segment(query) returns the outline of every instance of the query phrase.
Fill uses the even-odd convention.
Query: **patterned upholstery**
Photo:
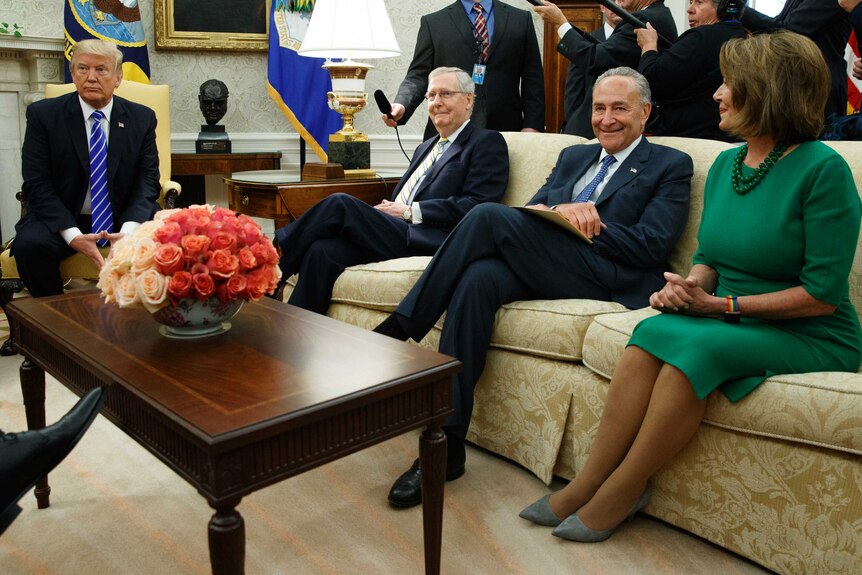
[[[705,420],[694,440],[654,478],[654,497],[645,512],[707,539],[781,573],[862,573],[862,374],[814,373],[771,377],[754,393],[733,405],[718,393],[710,396]],[[584,466],[601,416],[610,376],[636,322],[654,312],[648,309],[629,311],[615,304],[583,300],[514,302],[499,309],[485,370],[478,384],[469,441],[521,464],[547,483],[555,475],[570,479]],[[409,258],[349,268],[337,281],[329,316],[370,329],[384,319],[417,278],[428,258]],[[562,147],[580,141],[568,136],[506,133],[510,156],[510,184],[503,201],[513,206],[525,203],[546,178]],[[650,140],[680,149],[692,156],[695,166],[689,223],[671,258],[670,268],[686,274],[695,250],[706,173],[717,155],[731,145],[712,141],[667,137]],[[862,144],[851,142],[828,143],[850,163],[858,187],[862,189]],[[858,311],[862,311],[862,257],[858,251],[851,276],[851,297]],[[419,345],[436,347],[443,319]]]

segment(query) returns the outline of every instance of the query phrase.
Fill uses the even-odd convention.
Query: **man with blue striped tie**
[[[122,80],[122,54],[115,44],[98,40],[84,40],[75,45],[70,67],[77,92],[33,103],[26,109],[27,127],[22,152],[23,191],[28,203],[28,212],[16,225],[16,236],[11,248],[20,276],[31,295],[39,297],[63,293],[63,286],[59,271],[60,261],[76,252],[83,253],[100,267],[105,262],[99,249],[118,239],[152,217],[160,190],[157,147],[155,139],[156,117],[151,109],[113,95]]]
[[[438,134],[423,142],[416,150],[408,168],[389,199],[373,207],[347,194],[335,194],[318,203],[294,222],[276,231],[275,243],[282,249],[280,264],[284,279],[300,274],[289,299],[290,304],[323,314],[329,307],[333,285],[344,269],[349,266],[417,255],[432,255],[459,221],[477,204],[500,201],[508,181],[508,150],[501,133],[476,127],[469,119],[473,104],[474,86],[469,74],[458,68],[438,68],[430,73],[426,97],[430,117]]]

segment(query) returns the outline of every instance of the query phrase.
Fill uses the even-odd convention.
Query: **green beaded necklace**
[[[732,174],[732,185],[735,192],[740,195],[746,195],[760,183],[768,172],[787,150],[789,146],[785,145],[777,145],[760,164],[749,177],[742,174],[742,167],[743,161],[748,151],[748,145],[746,144],[740,148],[733,161]]]

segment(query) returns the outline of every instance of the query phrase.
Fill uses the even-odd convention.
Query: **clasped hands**
[[[652,308],[665,313],[682,313],[687,315],[704,316],[716,316],[716,298],[702,289],[697,278],[691,276],[684,278],[680,275],[665,271],[664,277],[667,281],[664,287],[650,296],[649,303]]]
[[[126,235],[122,233],[110,233],[103,231],[98,233],[81,234],[72,239],[69,245],[74,249],[87,257],[96,264],[99,270],[104,265],[105,259],[102,255],[96,243],[99,240],[106,239],[110,242],[111,250],[108,255],[108,260],[111,256],[114,243]]]
[[[373,206],[378,210],[392,216],[402,219],[404,212],[408,209],[408,205],[398,202],[394,202],[384,199],[381,203]]]

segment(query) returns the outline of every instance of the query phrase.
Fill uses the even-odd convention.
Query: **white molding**
[[[298,134],[272,133],[244,133],[230,133],[232,152],[254,152],[280,150],[282,154],[282,167],[299,166],[299,138]],[[396,136],[382,136],[370,135],[372,168],[385,172],[403,172],[409,163],[399,147]],[[194,153],[198,133],[171,133],[171,153]],[[416,147],[421,143],[421,137],[416,135],[404,135],[401,140],[406,153],[411,157]],[[315,162],[319,161],[308,147],[306,153],[306,162]]]
[[[28,36],[24,36],[17,38],[11,35],[0,35],[0,49],[8,49],[33,51],[56,52],[64,52],[64,40],[61,38],[51,38]]]

